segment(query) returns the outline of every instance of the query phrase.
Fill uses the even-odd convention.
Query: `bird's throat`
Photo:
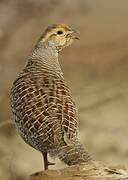
[[[32,61],[33,66],[35,66],[39,68],[41,69],[39,70],[46,70],[48,72],[52,72],[57,74],[61,76],[63,75],[58,59],[58,51],[54,48],[48,46],[42,43],[38,43],[40,44],[37,44],[29,59],[29,61]]]

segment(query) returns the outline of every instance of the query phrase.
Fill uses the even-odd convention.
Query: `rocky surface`
[[[58,170],[49,170],[42,172],[36,173],[30,176],[30,180],[115,180],[128,179],[128,170],[122,169],[120,169],[110,168],[106,166],[99,162],[93,161],[88,162],[90,163],[85,163],[80,165],[76,165],[62,169]]]

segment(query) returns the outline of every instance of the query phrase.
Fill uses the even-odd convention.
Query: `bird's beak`
[[[74,39],[80,40],[78,36],[79,36],[79,32],[77,30],[73,29],[72,29],[68,32],[67,37],[71,37],[69,38]]]

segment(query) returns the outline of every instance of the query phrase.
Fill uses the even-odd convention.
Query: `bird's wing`
[[[48,139],[49,137],[55,135],[58,139],[58,136],[63,136],[66,134],[67,139],[72,139],[75,135],[76,137],[78,123],[77,118],[77,114],[75,105],[70,95],[69,88],[65,85],[64,80],[58,79],[57,77],[43,76],[43,78],[38,76],[39,77],[33,76],[27,76],[24,78],[19,79],[15,84],[15,88],[13,90],[13,101],[12,108],[15,112],[14,113],[16,117],[15,120],[19,123],[18,127],[25,131],[24,134],[26,134],[30,132],[33,136],[43,136],[43,139]]]

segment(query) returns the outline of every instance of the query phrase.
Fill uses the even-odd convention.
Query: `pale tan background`
[[[69,85],[76,103],[79,108],[80,120],[80,136],[81,140],[95,159],[100,160],[111,165],[128,165],[128,79],[128,0],[41,0],[0,0],[0,124],[0,179],[9,180],[23,180],[26,175],[43,169],[42,160],[40,153],[34,150],[24,143],[16,132],[14,127],[11,123],[11,119],[9,103],[9,92],[11,85],[17,74],[23,66],[35,43],[47,25],[54,23],[63,22],[77,28],[80,32],[80,41],[75,42],[71,47],[64,50],[60,55],[61,65],[63,69],[66,81]]]

